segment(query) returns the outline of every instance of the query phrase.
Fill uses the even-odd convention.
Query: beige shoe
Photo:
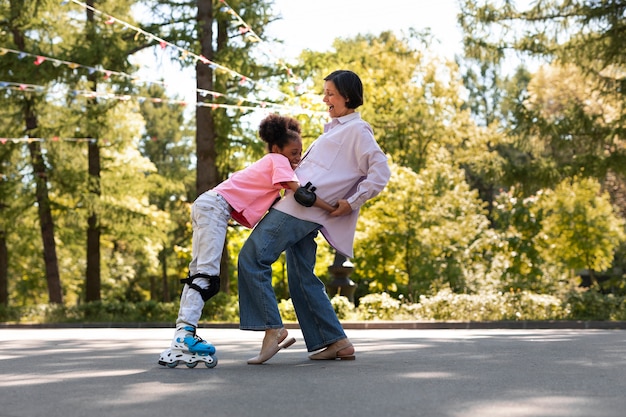
[[[354,354],[355,350],[351,342],[347,338],[336,342],[328,346],[323,350],[309,356],[310,360],[334,360],[338,359],[343,360],[355,360],[355,356]]]
[[[252,358],[247,361],[248,364],[262,364],[273,357],[279,350],[287,348],[295,343],[295,338],[291,338],[287,339],[288,333],[286,329],[283,328],[279,329],[267,329],[263,341],[261,352],[256,357]]]

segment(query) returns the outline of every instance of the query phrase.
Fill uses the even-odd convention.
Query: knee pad
[[[220,288],[220,280],[219,276],[212,276],[205,274],[199,273],[180,280],[181,284],[187,284],[190,288],[195,290],[199,292],[204,302],[207,301],[218,293]],[[192,282],[198,278],[203,278],[208,279],[210,285],[206,288],[202,288]]]

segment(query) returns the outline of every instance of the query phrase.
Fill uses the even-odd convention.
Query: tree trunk
[[[163,290],[162,297],[162,302],[170,302],[171,300],[169,286],[167,271],[167,252],[165,249],[160,252],[159,257],[161,265],[161,272],[162,292]]]
[[[203,106],[196,106],[196,153],[197,158],[196,181],[196,190],[197,196],[217,185],[219,181],[219,175],[216,160],[217,156],[216,145],[217,136],[212,108]],[[199,31],[198,36],[200,43],[202,55],[213,62],[215,51],[213,47],[213,5],[211,0],[199,0],[197,18]],[[213,91],[214,87],[213,71],[209,65],[201,62],[196,62],[197,89]],[[228,260],[227,244],[224,248],[220,270],[221,286],[221,291],[228,292]],[[212,96],[202,97],[198,92],[196,101],[212,100]],[[218,27],[218,38],[220,38],[222,31]],[[218,48],[220,44],[220,39],[218,39]]]
[[[4,230],[0,230],[0,305],[8,306],[8,251],[6,239],[6,233]]]
[[[56,244],[54,234],[54,224],[52,216],[48,191],[47,186],[47,173],[41,150],[40,142],[35,141],[28,143],[36,186],[36,198],[40,223],[40,227],[43,243],[44,259],[49,298],[49,302],[55,304],[62,304],[63,300],[56,249]],[[27,100],[26,103],[25,113],[27,129],[29,131],[36,128],[37,124],[37,119],[31,106],[31,102]]]
[[[101,229],[98,215],[97,204],[92,206],[87,223],[87,258],[85,288],[85,300],[88,302],[101,300],[101,256],[100,243]],[[89,182],[88,191],[92,196],[94,201],[99,201],[101,193],[101,173],[99,147],[97,140],[88,142],[88,174]],[[94,14],[91,8],[95,2],[92,0],[86,2],[91,7],[86,9],[87,19],[91,25],[94,21]],[[96,81],[96,73],[87,76],[92,88],[95,92],[97,88]],[[88,108],[97,105],[95,99],[88,101]]]
[[[98,211],[93,207],[87,221],[87,256],[85,291],[86,302],[97,301],[101,299],[101,292],[100,239],[101,231],[98,219]],[[100,198],[100,167],[99,146],[97,142],[94,143],[90,142],[88,146],[88,163],[89,193],[93,194],[94,201]]]
[[[210,107],[196,106],[196,147],[197,161],[196,184],[196,197],[217,185],[218,177],[216,162],[216,135],[212,110]],[[212,61],[214,56],[213,43],[213,4],[212,0],[198,0],[198,12],[197,16],[198,26],[198,38],[200,42],[202,56]],[[198,61],[196,65],[197,89],[213,91],[214,82],[213,77],[213,71],[210,66],[205,63]],[[210,96],[206,98],[197,93],[197,103],[206,100],[211,100]]]
[[[228,236],[226,236],[224,247],[222,254],[220,268],[220,289],[223,293],[228,294],[230,289],[229,274],[228,275],[229,265],[229,256],[227,248],[228,246]]]
[[[48,289],[50,303],[59,304],[63,304],[62,288],[60,279],[54,234],[54,225],[51,212],[49,196],[47,186],[47,174],[40,143],[34,140],[28,144],[36,187],[36,199],[38,206],[38,212],[43,243],[44,259]],[[31,99],[25,99],[23,111],[26,128],[26,132],[30,132],[34,130],[38,127],[38,122],[33,103]],[[18,49],[22,51],[26,51],[24,34],[21,29],[15,28],[12,30],[13,40]],[[13,9],[15,5],[11,2],[11,8]]]

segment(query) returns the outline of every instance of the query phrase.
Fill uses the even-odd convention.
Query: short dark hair
[[[340,95],[347,99],[346,107],[353,109],[355,109],[363,104],[363,86],[361,81],[357,74],[348,70],[336,70],[324,78],[324,81],[332,81]]]

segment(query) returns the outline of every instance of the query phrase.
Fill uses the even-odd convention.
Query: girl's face
[[[281,149],[276,145],[272,146],[271,152],[275,153],[279,153],[285,156],[289,161],[293,169],[297,167],[300,161],[302,153],[302,143],[301,139],[288,141],[290,142]]]
[[[356,110],[347,107],[346,104],[348,101],[348,99],[340,95],[332,81],[325,81],[324,86],[324,96],[323,100],[328,106],[329,115],[333,118],[341,117],[354,112]]]

